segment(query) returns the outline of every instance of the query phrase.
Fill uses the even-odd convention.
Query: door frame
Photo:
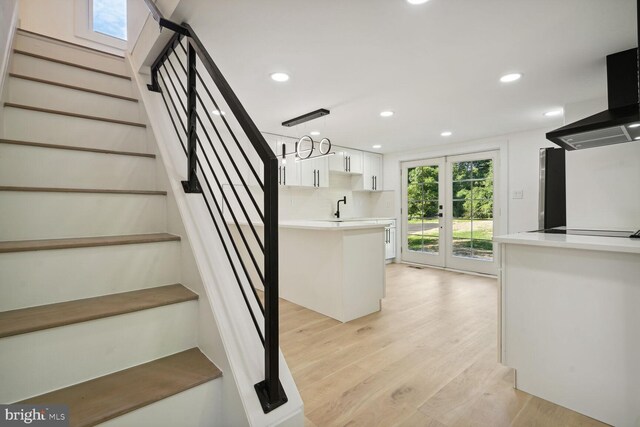
[[[508,178],[508,163],[509,155],[507,138],[497,140],[487,140],[472,144],[464,143],[457,147],[448,147],[440,146],[428,151],[400,155],[392,160],[388,167],[392,168],[399,172],[399,181],[396,185],[396,216],[402,220],[402,208],[403,204],[402,185],[402,167],[404,163],[435,158],[493,151],[497,151],[498,165],[498,178],[494,184],[498,189],[493,191],[497,198],[497,202],[493,208],[498,210],[499,219],[495,223],[494,236],[508,233],[508,197],[509,193]],[[397,251],[401,263],[416,264],[404,259],[403,242],[405,226],[401,220],[397,232]],[[500,245],[496,245],[494,249],[494,257],[499,259],[501,250]]]

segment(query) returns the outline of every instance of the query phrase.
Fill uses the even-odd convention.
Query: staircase
[[[181,283],[181,237],[167,233],[167,193],[158,188],[156,159],[148,142],[144,113],[137,100],[125,59],[17,30],[6,97],[3,101],[4,131],[0,138],[0,403],[68,404],[71,426],[115,425],[184,426],[213,424],[221,391],[221,372],[198,348],[198,295]]]

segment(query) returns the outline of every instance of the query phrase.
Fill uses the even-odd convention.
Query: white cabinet
[[[388,239],[385,245],[385,259],[391,259],[396,258],[396,227],[387,227],[385,229],[388,235]]]
[[[299,167],[299,185],[307,187],[326,188],[329,186],[329,170],[328,157],[324,156],[319,158],[310,160],[303,160],[296,162]]]
[[[299,166],[292,156],[282,159],[283,148],[286,153],[291,153],[295,149],[295,145],[291,143],[276,143],[274,147],[274,152],[278,157],[280,159],[278,169],[278,184],[284,186],[296,186],[300,185],[300,179]]]
[[[329,165],[330,171],[335,172],[351,174],[362,174],[363,170],[363,152],[361,151],[343,147],[336,146],[332,149],[336,154],[330,157]]]
[[[382,172],[382,154],[363,152],[363,174],[353,178],[354,190],[365,191],[383,191]]]
[[[385,259],[388,260],[396,258],[396,220],[379,220],[378,223],[384,223],[386,224],[384,236],[385,236]]]

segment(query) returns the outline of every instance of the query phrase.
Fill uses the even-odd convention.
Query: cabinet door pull
[[[372,175],[372,181],[371,190],[375,189],[374,188],[374,178]]]
[[[347,159],[347,170],[349,173],[350,169],[350,156],[348,156]]]
[[[279,166],[278,169],[279,176],[278,177],[278,182],[280,186],[281,183],[281,168],[283,167]]]
[[[317,170],[317,177],[318,175],[317,183],[317,187],[320,187],[320,170]]]
[[[286,187],[286,166],[284,166],[283,169],[283,182]]]
[[[346,155],[344,158],[344,170],[345,172],[348,171],[348,167],[347,165],[348,161],[348,157]]]

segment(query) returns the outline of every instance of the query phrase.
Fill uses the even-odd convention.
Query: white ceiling
[[[605,55],[637,46],[635,0],[432,0],[422,5],[411,5],[404,0],[183,0],[175,16],[192,24],[260,130],[296,136],[318,129],[335,144],[368,149],[374,144],[382,144],[381,153],[412,149],[428,145],[490,137],[521,130],[562,125],[562,118],[545,118],[543,112],[574,102],[604,97],[606,93]],[[331,109],[331,115],[294,128],[281,127],[280,122],[319,108]],[[502,74],[518,71],[525,75],[520,81],[510,84],[499,83]],[[273,83],[268,74],[282,70],[292,75],[288,83]],[[389,109],[396,113],[392,118],[381,118],[378,112]],[[444,130],[451,130],[454,135],[445,139],[439,135]]]

